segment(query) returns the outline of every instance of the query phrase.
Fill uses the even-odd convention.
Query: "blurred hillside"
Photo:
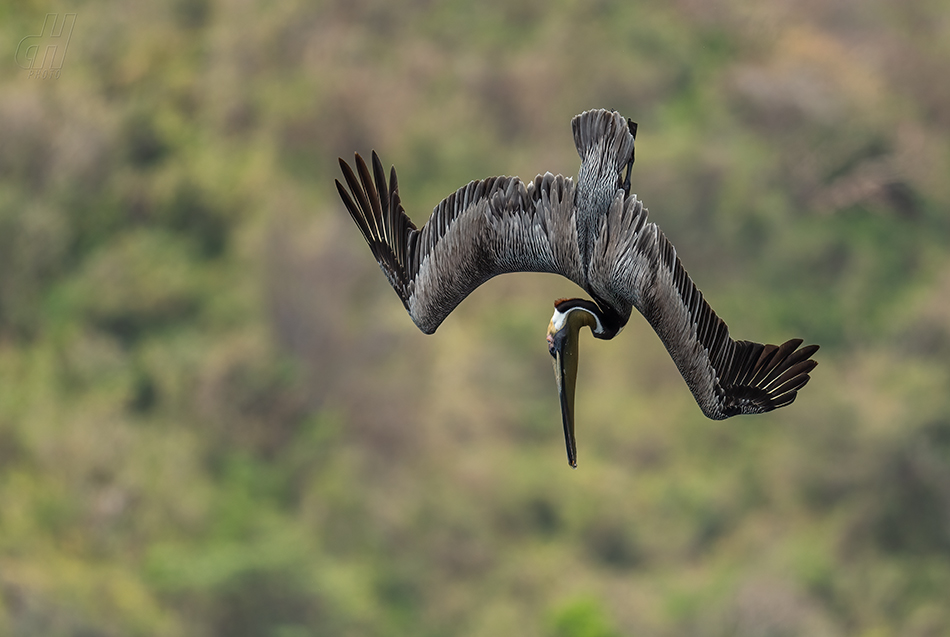
[[[169,2],[4,3],[0,11],[0,338],[0,636],[488,636],[936,636],[950,633],[950,135],[950,4],[938,0],[842,1],[447,2],[174,0]],[[554,299],[578,292],[570,282],[543,275],[502,276],[473,293],[432,337],[415,329],[336,198],[337,158],[375,149],[399,170],[403,202],[419,225],[441,198],[476,177],[577,171],[569,123],[574,114],[597,106],[616,109],[640,123],[633,187],[677,248],[692,277],[737,337],[773,342],[797,335],[822,345],[812,382],[791,407],[760,417],[714,422],[704,419],[658,340],[639,316],[610,344],[584,337],[578,396],[579,469],[566,465],[554,379],[543,337]],[[78,14],[59,78],[32,79],[13,56],[22,38],[40,33],[47,12]]]

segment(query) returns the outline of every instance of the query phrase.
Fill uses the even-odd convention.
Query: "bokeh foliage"
[[[0,635],[274,635],[520,635],[594,637],[621,635],[943,635],[950,627],[950,179],[950,5],[930,0],[828,3],[806,0],[429,2],[175,0],[169,3],[90,2],[52,7],[33,2],[0,6],[0,31],[8,57],[0,76]],[[774,342],[796,334],[822,345],[814,378],[795,405],[766,416],[715,423],[703,418],[656,337],[638,316],[611,344],[585,338],[578,401],[579,470],[566,468],[551,366],[542,339],[552,299],[577,293],[572,284],[539,274],[503,277],[477,290],[431,338],[415,330],[335,198],[336,157],[376,149],[399,168],[404,204],[419,224],[440,198],[473,178],[496,174],[577,173],[568,120],[595,107],[615,108],[641,123],[633,186],[676,246],[694,279],[737,337]],[[76,11],[77,20],[60,78],[38,81],[13,63],[15,43],[39,30],[48,11]]]

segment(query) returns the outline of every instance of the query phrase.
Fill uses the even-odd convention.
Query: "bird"
[[[574,142],[581,161],[577,180],[547,172],[526,183],[516,177],[500,176],[471,181],[438,203],[424,226],[417,228],[403,209],[394,165],[388,179],[376,151],[371,152],[372,170],[357,152],[353,169],[341,157],[339,161],[345,184],[335,180],[339,195],[382,270],[420,331],[431,335],[465,297],[484,282],[504,273],[541,272],[559,274],[580,286],[591,298],[558,299],[547,329],[546,343],[553,359],[569,466],[577,468],[574,407],[580,329],[588,327],[596,339],[612,340],[625,327],[635,307],[659,336],[705,417],[719,420],[742,414],[759,414],[790,405],[810,378],[818,345],[802,346],[803,338],[794,338],[778,345],[731,339],[727,325],[714,311],[686,272],[673,245],[655,223],[648,221],[648,211],[630,190],[637,124],[614,110],[593,109],[575,116],[571,122]]]

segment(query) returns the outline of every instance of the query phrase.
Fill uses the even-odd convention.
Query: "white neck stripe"
[[[594,317],[596,325],[593,329],[593,333],[600,334],[604,333],[604,328],[597,314],[581,306],[575,306],[563,313],[556,309],[552,320],[555,330],[560,331],[563,327],[571,311],[583,311]]]

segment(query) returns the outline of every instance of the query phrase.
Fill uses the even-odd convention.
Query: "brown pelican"
[[[573,138],[581,161],[577,182],[547,173],[526,184],[513,177],[494,177],[469,183],[438,204],[426,224],[418,230],[401,206],[395,169],[391,169],[388,182],[377,153],[372,154],[373,174],[358,153],[355,157],[356,172],[341,158],[340,164],[348,189],[335,181],[343,202],[414,322],[424,333],[431,334],[468,294],[493,276],[515,272],[545,272],[563,275],[585,289],[593,299],[558,299],[547,332],[548,351],[553,355],[569,464],[575,468],[574,399],[580,328],[588,326],[596,338],[611,339],[621,331],[635,307],[648,321],[663,342],[704,414],[711,419],[766,412],[791,404],[818,362],[810,358],[819,346],[800,347],[802,339],[792,339],[779,346],[731,339],[726,325],[709,306],[681,264],[674,247],[654,223],[647,223],[647,211],[629,188],[637,125],[616,112],[592,109],[572,119]]]

